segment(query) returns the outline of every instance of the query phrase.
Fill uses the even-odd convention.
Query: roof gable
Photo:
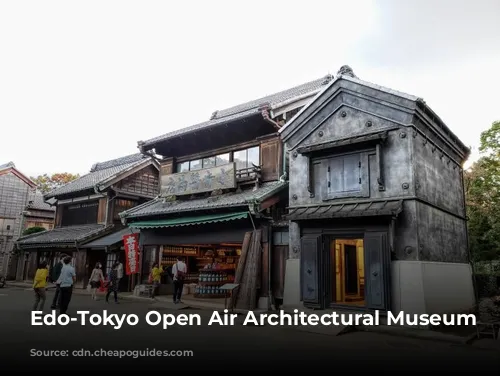
[[[96,164],[92,168],[91,172],[60,187],[48,193],[44,196],[45,200],[63,195],[75,193],[91,189],[97,190],[105,188],[107,183],[123,176],[124,177],[129,172],[135,172],[135,168],[142,168],[152,164],[159,168],[151,157],[144,156],[140,154],[136,154],[124,157]]]
[[[326,76],[294,87],[241,104],[222,110],[214,112],[210,120],[164,134],[145,141],[138,142],[140,148],[147,150],[153,147],[156,143],[168,140],[172,138],[188,134],[197,131],[219,125],[226,124],[230,122],[247,118],[261,113],[263,108],[272,109],[284,103],[308,94],[313,95],[317,93],[333,79],[332,75]]]
[[[311,127],[311,120],[321,112],[322,122],[325,116],[329,117],[340,111],[342,105],[356,111],[365,111],[376,117],[383,122],[389,122],[401,126],[410,126],[414,121],[415,116],[422,116],[422,111],[431,115],[435,123],[427,123],[428,127],[439,134],[443,130],[441,137],[460,155],[467,157],[469,150],[430,109],[421,98],[358,79],[349,67],[345,66],[340,70],[335,79],[328,84],[315,98],[305,106],[283,127],[279,131],[284,142],[288,143],[288,147],[292,149],[302,143],[308,136],[307,132],[301,129],[306,126]],[[313,131],[320,131],[316,127]]]
[[[22,173],[16,168],[14,163],[12,162],[8,162],[8,163],[1,165],[0,166],[0,175],[11,173],[32,188],[36,188],[36,184],[28,177]]]

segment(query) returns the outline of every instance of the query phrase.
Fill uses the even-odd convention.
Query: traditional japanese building
[[[29,200],[23,212],[22,224],[22,231],[35,227],[39,228],[43,228],[46,230],[51,230],[54,228],[55,220],[55,207],[44,201],[43,194],[39,192],[36,192],[30,201]]]
[[[77,275],[77,287],[85,287],[91,271],[97,262],[101,262],[105,267],[103,272],[108,273],[112,264],[118,259],[124,263],[122,236],[132,232],[121,225],[119,213],[152,199],[158,195],[159,187],[159,165],[151,158],[139,153],[93,165],[89,173],[45,195],[44,199],[56,206],[55,229],[22,237],[16,243],[18,249],[24,255],[27,271],[22,273],[24,279],[31,280],[40,261],[45,260],[52,266],[60,253],[72,256]],[[130,282],[129,278],[123,278],[121,290],[128,290]]]
[[[15,277],[15,267],[16,261],[13,254],[14,246],[15,242],[21,234],[23,229],[23,212],[30,201],[34,200],[36,189],[36,184],[30,179],[17,169],[13,161],[0,166],[0,275],[5,276],[10,279]]]
[[[470,151],[422,99],[358,79],[346,65],[321,93],[280,130],[289,158],[290,174],[289,205],[287,217],[290,221],[290,251],[286,268],[285,305],[318,308],[350,308],[411,313],[451,313],[470,310],[475,303],[471,265],[469,261],[462,166]]]
[[[228,281],[239,282],[237,275],[245,270],[247,282],[242,282],[248,292],[247,307],[269,306],[272,297],[282,299],[285,256],[288,252],[288,225],[282,218],[288,197],[284,155],[278,130],[321,90],[333,77],[328,76],[269,96],[213,113],[210,120],[139,143],[140,152],[158,157],[161,167],[161,196],[156,199],[121,213],[123,223],[140,231],[140,241],[143,251],[142,280],[146,283],[152,263],[159,262],[165,267],[171,266],[179,254],[187,258],[189,291],[194,298],[216,298],[222,296],[219,287]],[[242,266],[247,250],[250,255],[255,247],[260,247],[246,262],[247,266]],[[251,242],[246,236],[251,233],[253,237]]]

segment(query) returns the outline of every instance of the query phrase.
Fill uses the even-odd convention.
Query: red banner
[[[126,274],[129,275],[139,273],[139,234],[137,233],[135,234],[123,235],[123,241],[125,250],[126,268]]]

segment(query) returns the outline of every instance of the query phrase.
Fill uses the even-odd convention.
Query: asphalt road
[[[497,352],[473,348],[469,346],[391,336],[374,333],[354,332],[339,336],[306,333],[290,327],[269,327],[243,326],[239,320],[235,326],[206,325],[214,312],[188,309],[173,311],[140,301],[123,300],[118,304],[92,301],[89,296],[73,295],[68,314],[73,318],[80,319],[76,311],[89,311],[102,316],[104,310],[111,314],[136,314],[140,322],[134,326],[125,324],[119,329],[101,325],[83,325],[79,322],[72,322],[66,326],[31,326],[31,307],[33,303],[33,291],[21,288],[0,288],[0,363],[3,367],[13,365],[9,370],[26,370],[30,367],[68,364],[73,372],[78,372],[78,365],[87,366],[81,371],[90,372],[88,366],[98,362],[105,367],[134,367],[139,365],[143,371],[152,372],[151,367],[181,367],[187,371],[221,369],[221,373],[258,369],[303,372],[371,369],[395,369],[409,371],[431,371],[430,367],[451,371],[474,372],[491,369],[497,373],[500,362]],[[203,324],[199,326],[172,325],[166,329],[146,324],[145,317],[152,309],[162,315],[199,314]],[[184,351],[184,356],[152,356],[152,351]],[[49,292],[45,312],[50,312],[50,302],[54,293]],[[57,350],[68,353],[53,353]],[[104,355],[103,350],[111,352]]]

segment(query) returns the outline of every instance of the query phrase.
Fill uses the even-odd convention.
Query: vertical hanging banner
[[[137,233],[135,234],[123,235],[123,240],[125,252],[126,264],[126,274],[128,275],[135,274],[139,272],[139,234]]]

